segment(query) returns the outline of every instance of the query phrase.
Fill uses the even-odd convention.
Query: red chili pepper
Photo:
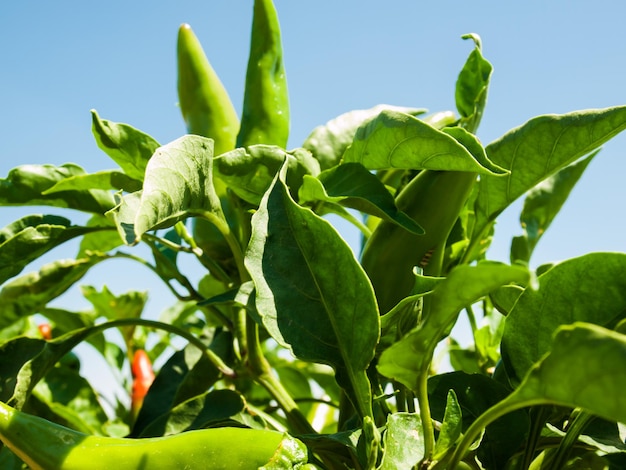
[[[131,409],[133,414],[136,414],[141,407],[143,400],[155,377],[150,359],[144,350],[139,349],[135,351],[131,366],[131,370],[133,378],[133,382],[131,400]]]
[[[51,327],[49,323],[43,323],[38,325],[38,328],[42,337],[46,340],[48,340],[52,339],[52,332]]]

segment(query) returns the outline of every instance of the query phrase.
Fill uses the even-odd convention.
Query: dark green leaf
[[[593,414],[612,421],[626,423],[626,405],[623,399],[623,393],[626,388],[626,375],[623,370],[626,359],[626,336],[593,324],[577,322],[571,325],[562,326],[558,329],[549,353],[530,369],[526,377],[516,390],[508,397],[501,407],[521,407],[536,404],[551,404],[573,408],[580,407]]]
[[[102,214],[114,207],[114,200],[112,194],[107,191],[99,190],[70,190],[49,194],[44,194],[45,191],[53,186],[58,182],[67,178],[86,174],[84,170],[77,165],[69,163],[58,167],[51,165],[22,165],[11,170],[6,179],[0,179],[0,205],[46,205],[73,209]]]
[[[174,353],[159,371],[144,400],[143,404],[133,428],[131,436],[136,437],[140,435],[156,420],[162,415],[172,409],[177,405],[195,396],[205,393],[218,378],[219,372],[201,351],[193,345],[188,345],[183,349]],[[228,347],[223,335],[218,335],[210,347],[220,354],[224,353]]]
[[[76,257],[81,258],[97,253],[104,254],[124,244],[123,241],[116,229],[115,223],[110,219],[101,215],[93,215],[87,222],[86,226],[102,228],[102,230],[91,232],[84,235],[80,243],[79,251]]]
[[[411,389],[417,389],[418,377],[426,370],[432,358],[436,346],[441,339],[449,333],[456,320],[461,309],[469,305],[503,285],[511,283],[526,283],[529,278],[528,270],[519,266],[510,266],[493,262],[482,262],[475,266],[459,266],[452,270],[447,278],[439,283],[430,296],[430,312],[421,324],[399,341],[383,352],[377,366],[380,373],[387,377],[395,379]]]
[[[413,233],[420,234],[424,233],[423,229],[411,218],[405,213],[397,209],[392,195],[378,178],[358,163],[346,163],[334,167],[319,174],[318,178],[305,175],[299,194],[300,203],[306,203],[319,201],[339,203],[347,207],[397,223]]]
[[[593,158],[597,155],[598,150],[587,157],[566,167],[544,180],[531,190],[527,194],[520,217],[520,221],[525,233],[513,239],[511,250],[511,262],[520,261],[528,263],[536,245],[564,204],[573,188]]]
[[[432,377],[428,382],[428,393],[433,419],[440,421],[444,419],[449,391],[453,390],[456,396],[463,416],[462,427],[463,432],[480,416],[489,408],[506,397],[510,393],[504,386],[492,379],[480,374],[468,374],[461,372],[453,372]],[[526,411],[518,410],[492,422],[487,428],[478,451],[481,462],[485,468],[496,470],[503,468],[506,462],[518,449],[519,444],[524,440],[528,432],[530,421]]]
[[[276,146],[259,144],[244,148],[239,148],[216,157],[214,161],[214,172],[238,196],[251,204],[258,205],[263,195],[269,187],[276,174],[283,164],[286,158],[288,162],[287,183],[293,194],[297,194],[305,175],[317,176],[320,171],[319,165],[310,152],[304,149],[296,149],[292,151],[286,151]]]
[[[128,192],[134,192],[140,190],[142,186],[141,181],[130,177],[124,173],[114,170],[107,170],[94,173],[72,176],[59,181],[42,193],[47,195],[63,191],[99,189],[104,190],[122,190]]]
[[[14,222],[0,230],[0,284],[18,274],[32,261],[38,258],[50,250],[71,239],[101,229],[93,227],[72,226],[70,221],[66,218],[53,215],[38,215],[27,216]]]
[[[62,294],[85,275],[90,268],[107,257],[95,256],[76,260],[69,259],[61,260],[44,265],[39,272],[32,272],[14,279],[4,285],[0,291],[0,305],[2,305],[2,314],[0,318],[0,329],[9,325],[22,317],[36,314],[51,301]]]
[[[107,420],[106,414],[100,405],[96,393],[85,378],[81,377],[76,371],[64,366],[58,366],[52,368],[33,390],[33,394],[46,403],[52,413],[60,417],[72,428],[87,434],[102,435],[102,426]]]
[[[282,177],[276,179],[253,217],[253,231],[245,261],[255,285],[257,309],[268,332],[281,344],[291,348],[296,356],[303,360],[330,364],[336,370],[338,382],[348,393],[358,411],[364,416],[371,416],[370,386],[365,371],[373,357],[379,333],[379,316],[372,288],[367,277],[350,248],[328,222],[296,204],[290,197]]]
[[[382,111],[386,109],[404,113],[415,116],[422,114],[427,111],[425,109],[401,107],[382,104],[366,110],[356,110],[345,113],[329,121],[324,125],[319,126],[314,129],[304,142],[302,146],[313,154],[320,164],[320,169],[325,170],[331,168],[339,164],[341,158],[346,149],[351,143],[358,128],[377,116]]]
[[[384,447],[384,456],[379,470],[412,470],[420,461],[424,455],[424,448],[422,424],[419,415],[414,413],[395,413],[388,416],[386,430],[383,437]]]
[[[435,448],[434,457],[436,459],[440,458],[446,454],[449,450],[453,448],[460,437],[462,432],[462,411],[454,389],[450,389],[447,396],[445,410]]]
[[[245,404],[240,394],[231,390],[214,390],[184,401],[160,416],[142,431],[140,437],[155,437],[172,435],[187,431],[206,428],[213,423],[225,420],[243,411]]]
[[[616,253],[593,253],[559,263],[537,279],[540,287],[536,290],[526,289],[519,298],[506,320],[502,346],[503,359],[510,377],[519,382],[535,362],[539,360],[551,347],[553,335],[559,326],[577,321],[592,323],[611,328],[621,319],[626,318],[626,254]]]
[[[466,148],[453,137],[410,115],[389,111],[383,111],[377,117],[358,129],[352,144],[346,151],[343,158],[343,162],[358,162],[370,170],[394,168],[405,169],[423,169],[476,172],[474,173],[497,175],[502,174],[502,169],[492,164],[488,167],[482,166]]]
[[[143,181],[147,163],[160,144],[151,137],[127,124],[117,123],[100,118],[95,110],[92,110],[92,131],[99,147],[120,166],[129,177],[139,181]]]
[[[626,106],[593,110],[581,111],[560,115],[547,115],[536,117],[521,126],[510,131],[486,147],[488,157],[496,164],[510,171],[508,176],[494,178],[488,175],[481,177],[479,184],[480,189],[475,207],[476,221],[472,239],[478,241],[494,219],[515,200],[549,176],[593,151],[626,128]]]

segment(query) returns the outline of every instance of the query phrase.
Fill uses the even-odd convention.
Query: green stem
[[[427,386],[428,380],[428,373],[430,366],[430,361],[425,361],[426,367],[423,367],[419,374],[417,391],[415,395],[417,397],[424,436],[424,461],[430,460],[434,451],[435,445],[434,428],[431,416],[428,397],[428,390]]]
[[[571,450],[578,440],[579,437],[587,425],[595,417],[592,415],[582,410],[578,409],[578,413],[568,428],[564,437],[561,441],[550,463],[550,469],[557,470],[564,468]]]
[[[258,325],[248,317],[246,323],[247,351],[248,368],[254,379],[264,387],[278,403],[285,414],[288,422],[294,432],[304,434],[315,434],[316,432],[302,414],[294,400],[281,383],[272,373],[271,367],[263,353],[260,342]]]
[[[531,427],[524,451],[523,459],[521,465],[520,470],[527,470],[529,467],[534,457],[541,434],[541,431],[545,425],[548,414],[548,407],[543,406],[531,408]]]

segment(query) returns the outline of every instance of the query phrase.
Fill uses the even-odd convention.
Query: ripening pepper
[[[214,140],[214,153],[218,155],[234,149],[237,134],[239,130],[239,119],[227,92],[219,78],[209,62],[199,41],[188,24],[184,24],[179,27],[177,49],[178,79],[178,93],[181,111],[189,133],[203,136]]]
[[[282,148],[286,148],[289,134],[290,122],[288,92],[283,60],[283,54],[278,16],[272,0],[255,0],[254,7],[250,52],[246,76],[243,110],[240,129],[237,139],[237,148],[257,144],[277,145]]]
[[[146,395],[155,378],[151,362],[145,351],[141,349],[135,351],[131,365],[131,371],[133,379],[131,398],[131,413],[133,416],[137,416]]]
[[[379,223],[365,245],[361,257],[361,262],[371,281],[375,291],[381,313],[386,313],[411,292],[414,282],[413,267],[422,265],[426,274],[439,275],[437,264],[442,256],[446,241],[468,197],[477,178],[477,174],[470,172],[423,170],[403,188],[396,198],[396,206],[415,220],[425,231],[425,235],[416,235],[393,223],[385,221]]]
[[[196,470],[205,469],[244,470],[261,468],[266,470],[291,468],[307,470],[307,450],[303,443],[285,433],[275,431],[240,428],[219,428],[191,431],[165,437],[140,439],[102,437],[86,435],[35,416],[24,413],[0,402],[0,440],[33,470],[96,470],[179,469]]]

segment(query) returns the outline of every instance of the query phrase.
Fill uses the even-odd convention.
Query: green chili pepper
[[[397,207],[405,212],[424,228],[425,235],[415,235],[395,224],[384,221],[380,222],[368,240],[362,252],[361,262],[371,281],[375,291],[381,312],[385,313],[410,293],[414,283],[413,267],[422,266],[426,274],[437,275],[446,241],[470,193],[477,174],[468,172],[424,170],[406,185],[396,198]]]
[[[127,470],[148,469],[152,470],[167,469],[240,469],[244,470],[260,468],[268,470],[289,468],[308,469],[306,447],[301,442],[285,433],[267,430],[256,430],[244,428],[220,428],[192,431],[160,438],[134,439],[88,436],[38,417],[29,415],[0,402],[0,438],[4,444],[34,470],[93,470],[106,469]]]
[[[250,52],[247,70],[241,127],[237,139],[237,147],[249,146],[255,144],[263,144],[276,145],[286,149],[289,132],[289,104],[286,77],[282,57],[282,49],[280,28],[277,14],[272,0],[255,0],[254,7]]]
[[[204,136],[214,140],[214,151],[217,156],[233,149],[239,128],[239,120],[226,90],[208,60],[199,41],[188,24],[184,24],[179,27],[177,50],[178,68],[178,93],[181,111],[189,133]]]

